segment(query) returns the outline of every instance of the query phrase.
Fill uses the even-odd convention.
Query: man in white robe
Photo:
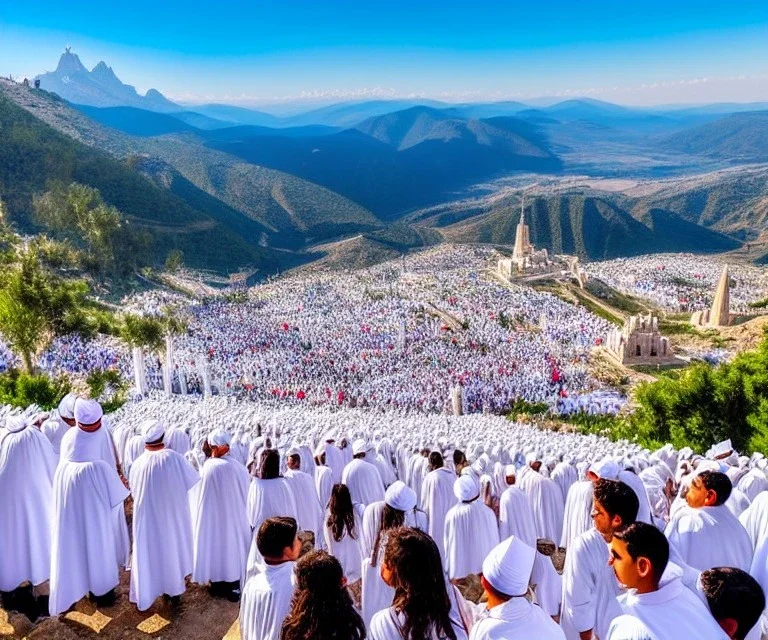
[[[315,452],[315,459],[314,480],[316,493],[319,501],[323,509],[327,509],[329,504],[333,486],[333,474],[330,468],[325,464],[326,458],[325,447],[325,443],[319,445]]]
[[[714,567],[729,566],[749,571],[752,562],[753,548],[748,534],[737,518],[731,513],[725,505],[732,488],[731,482],[725,474],[717,471],[705,471],[695,474],[685,498],[687,505],[678,510],[668,524],[665,533],[671,544],[679,554],[683,562],[700,571]]]
[[[761,492],[754,500],[748,509],[741,514],[740,521],[746,530],[751,542],[754,553],[749,573],[760,585],[764,592],[768,595],[768,492]],[[764,626],[768,632],[768,609],[764,617]]]
[[[52,417],[44,421],[40,430],[44,434],[51,444],[57,459],[59,455],[62,439],[69,427],[63,420]]]
[[[473,623],[469,640],[526,640],[533,637],[539,640],[564,640],[565,637],[561,628],[538,606],[529,602],[525,597],[531,577],[536,551],[515,536],[510,536],[494,547],[483,562],[481,582],[487,597],[487,611],[485,616]]]
[[[566,499],[570,488],[578,479],[578,473],[575,467],[567,461],[560,461],[555,467],[550,476],[558,485],[560,487],[564,503]]]
[[[589,480],[580,480],[571,485],[566,498],[563,520],[563,531],[558,545],[562,548],[568,549],[575,538],[588,531],[592,526],[591,514],[592,510],[593,482]]]
[[[608,562],[608,542],[613,538],[613,531],[634,522],[640,504],[634,491],[624,483],[602,478],[595,482],[593,498],[593,517],[594,527],[574,540],[568,550],[562,578],[563,586],[561,624],[568,640],[590,640],[594,635],[600,640],[606,640],[609,624],[614,617],[620,614],[616,599],[622,590]]]
[[[193,571],[193,541],[188,492],[199,480],[198,474],[181,455],[163,444],[164,428],[158,420],[150,419],[141,426],[145,443],[145,453],[138,457],[132,466],[129,482],[134,500],[133,515],[133,549],[131,566],[130,599],[142,611],[147,610],[158,596],[166,595],[173,599],[185,592],[185,579]]]
[[[446,516],[444,538],[446,561],[445,570],[450,580],[459,580],[481,572],[484,559],[499,542],[498,526],[494,512],[479,500],[480,492],[478,483],[471,474],[459,476],[454,484],[454,493],[459,503],[450,509]]]
[[[115,533],[115,510],[123,508],[123,503],[129,494],[113,467],[98,456],[102,439],[94,434],[100,427],[101,409],[96,402],[78,399],[75,410],[78,429],[85,437],[73,438],[71,448],[65,457],[62,447],[62,456],[54,478],[53,495],[52,553],[49,610],[51,615],[57,615],[65,611],[89,592],[95,596],[99,605],[108,606],[115,601],[114,590],[119,581],[118,568],[118,543]]]
[[[376,467],[366,460],[366,444],[364,440],[358,439],[353,444],[352,448],[353,458],[345,467],[340,481],[349,488],[353,503],[367,506],[372,503],[383,500],[385,491],[382,479]]]
[[[284,476],[293,494],[296,504],[297,521],[300,531],[312,532],[314,536],[315,547],[320,549],[324,548],[324,540],[323,511],[316,493],[313,478],[301,470],[301,460],[298,448],[289,449],[287,456],[287,469]]]
[[[16,590],[22,583],[29,582],[34,586],[40,585],[49,579],[51,558],[51,525],[53,501],[52,489],[57,457],[48,439],[35,429],[28,426],[24,418],[18,416],[6,419],[5,432],[0,437],[0,560],[0,592],[10,592]]]
[[[528,495],[536,520],[537,537],[546,539],[556,543],[561,539],[562,533],[564,510],[564,502],[560,487],[552,479],[544,477],[539,471],[541,467],[541,460],[531,460],[528,465],[530,468],[520,480],[520,488]]]
[[[610,562],[619,583],[630,590],[617,598],[623,614],[634,615],[657,640],[675,640],[679,638],[695,638],[703,640],[726,640],[727,637],[704,604],[681,580],[682,572],[675,565],[668,565],[670,550],[664,534],[651,524],[637,521],[621,531],[615,531],[610,544]],[[632,640],[632,631],[624,628],[625,621],[613,621],[606,640]]]
[[[194,557],[193,581],[202,584],[211,583],[213,595],[222,596],[235,601],[240,598],[238,586],[244,577],[251,535],[246,509],[249,477],[242,464],[227,457],[231,436],[222,430],[215,430],[207,439],[212,451],[212,457],[206,461],[201,470],[197,503],[193,511],[195,519],[193,523]]]
[[[332,473],[332,484],[336,484],[342,482],[342,475],[346,464],[344,452],[335,445],[335,436],[333,432],[329,432],[323,437],[322,441],[326,460],[325,463]]]
[[[295,562],[301,553],[301,544],[297,536],[297,522],[292,518],[284,517],[266,519],[257,532],[256,543],[265,564],[265,570],[249,579],[244,587],[240,613],[240,636],[242,640],[279,640],[282,623],[290,611],[291,601],[296,584],[294,572]]]
[[[432,451],[428,457],[430,469],[422,484],[421,505],[428,518],[428,525],[427,532],[434,540],[440,553],[444,565],[445,563],[444,534],[445,528],[445,519],[448,512],[457,502],[453,489],[456,478],[455,473],[444,466],[443,456],[437,451]]]

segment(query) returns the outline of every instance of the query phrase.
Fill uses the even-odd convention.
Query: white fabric
[[[299,516],[293,491],[287,479],[283,477],[264,480],[259,478],[252,478],[248,489],[247,500],[247,509],[249,525],[256,531],[267,518],[278,516],[290,516],[299,521]]]
[[[513,598],[505,603],[489,610],[485,616],[474,623],[469,640],[532,640],[564,640],[565,636],[561,628],[538,606],[529,602],[523,598]]]
[[[565,502],[570,488],[578,479],[578,472],[572,465],[566,462],[561,462],[557,464],[550,477],[557,483],[561,490],[563,501]]]
[[[11,591],[27,581],[37,586],[49,579],[51,563],[51,532],[53,505],[52,489],[57,457],[48,439],[35,429],[28,427],[19,432],[0,435],[0,550],[0,591]]]
[[[133,497],[133,546],[130,581],[130,601],[136,603],[140,612],[148,609],[156,598],[164,594],[171,596],[181,595],[185,590],[185,577],[191,574],[193,569],[193,548],[192,525],[188,496],[188,492],[199,480],[198,474],[181,455],[167,448],[157,451],[147,451],[137,459],[132,468],[129,482]]]
[[[97,401],[90,399],[78,398],[74,405],[74,417],[77,423],[83,425],[92,425],[99,421],[103,415],[103,411],[101,406]]]
[[[62,420],[51,418],[44,422],[41,427],[41,432],[47,437],[50,442],[58,459],[62,440],[65,434],[70,427]]]
[[[408,511],[414,509],[417,504],[417,498],[415,492],[402,481],[396,481],[386,489],[384,500],[386,504],[397,510],[404,511]]]
[[[204,584],[210,581],[234,582],[243,579],[251,535],[246,513],[246,506],[249,477],[247,471],[239,462],[229,460],[227,456],[221,458],[212,458],[206,461],[201,470],[201,479],[193,513],[194,562],[193,581]]]
[[[646,491],[645,486],[639,476],[632,472],[627,470],[619,471],[618,480],[628,485],[635,493],[638,499],[639,507],[636,521],[648,524],[653,524],[651,513],[650,502]]]
[[[362,555],[360,542],[362,535],[362,525],[360,516],[355,510],[354,517],[355,525],[354,538],[350,536],[346,528],[340,541],[335,540],[330,527],[327,522],[331,512],[326,511],[324,520],[323,537],[328,552],[338,559],[349,584],[357,582],[362,576]]]
[[[749,536],[754,552],[749,572],[761,586],[764,592],[768,595],[768,493],[764,492],[757,496],[748,509],[744,511],[740,517],[740,521]],[[766,609],[766,618],[768,621],[768,609]]]
[[[382,479],[376,467],[363,459],[353,459],[344,467],[341,482],[347,485],[351,495],[353,503],[357,503],[367,505],[384,499],[385,491]]]
[[[190,436],[183,429],[173,429],[166,433],[164,440],[167,448],[171,449],[182,455],[186,454],[191,448]]]
[[[294,562],[287,562],[277,565],[267,565],[264,571],[250,578],[243,589],[240,611],[240,640],[279,640],[282,623],[290,611],[291,600],[295,587]]]
[[[285,477],[295,501],[298,526],[300,530],[314,532],[317,548],[324,548],[322,544],[323,538],[322,534],[323,528],[323,511],[315,489],[313,478],[308,474],[300,470],[287,469],[285,473]]]
[[[456,476],[454,472],[444,467],[429,472],[422,483],[421,506],[427,516],[428,524],[427,532],[433,538],[440,552],[442,562],[445,566],[444,534],[445,528],[445,518],[448,512],[458,502],[453,491],[453,487]]]
[[[380,528],[382,515],[386,502],[380,501],[371,504],[365,507],[361,520],[362,524],[362,533],[360,541],[361,549],[364,557],[368,557],[372,554],[375,540]],[[404,526],[418,529],[427,532],[428,526],[427,518],[425,513],[418,510],[413,509],[404,512]]]
[[[528,495],[534,512],[538,537],[550,540],[556,543],[561,539],[562,534],[564,511],[564,503],[560,487],[552,480],[532,470],[523,476],[519,482],[520,487]]]
[[[333,485],[333,471],[327,466],[318,465],[315,467],[314,478],[315,488],[318,499],[323,509],[327,508],[329,503]]]
[[[528,589],[536,552],[534,548],[528,545],[519,538],[514,536],[509,536],[492,549],[483,562],[482,567],[482,574],[492,587],[503,594],[511,596],[524,596]]]
[[[594,484],[587,479],[573,484],[569,490],[566,500],[563,519],[563,531],[558,546],[568,549],[575,538],[593,528],[591,515],[593,504]]]
[[[49,609],[52,616],[62,613],[90,591],[97,596],[104,595],[118,585],[118,543],[115,538],[114,515],[116,509],[122,509],[123,502],[129,493],[120,480],[114,468],[101,460],[78,462],[62,460],[56,471],[53,488],[53,504],[52,551]]]
[[[677,512],[667,526],[665,533],[671,545],[675,547],[685,563],[701,571],[715,567],[724,566],[735,567],[749,572],[752,561],[752,545],[746,531],[739,521],[724,505],[695,509],[686,505]]]
[[[459,579],[481,572],[483,560],[499,542],[498,526],[494,512],[482,502],[477,500],[470,503],[461,503],[451,508],[446,516],[444,539],[446,559],[445,569],[450,579]]]
[[[150,419],[150,420],[143,424],[140,428],[143,438],[145,444],[155,442],[161,439],[165,434],[165,428],[161,422],[157,420]]]
[[[58,406],[58,412],[61,417],[71,420],[75,418],[74,413],[74,408],[77,397],[74,393],[68,393],[63,397]]]

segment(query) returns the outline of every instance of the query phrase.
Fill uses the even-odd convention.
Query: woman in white
[[[362,534],[361,527],[361,518],[354,508],[348,488],[340,483],[333,486],[329,506],[326,512],[324,530],[325,542],[330,554],[337,558],[342,566],[348,587],[361,580],[361,566],[362,562],[360,540]]]
[[[403,527],[390,531],[381,567],[381,577],[394,591],[393,605],[374,614],[369,629],[369,640],[466,640],[471,625],[464,622],[464,608],[460,606],[461,597],[452,585],[446,585],[438,548],[430,536],[420,530]]]

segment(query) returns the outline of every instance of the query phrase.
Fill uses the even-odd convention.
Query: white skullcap
[[[504,473],[505,477],[514,476],[516,476],[516,469],[515,465],[511,464],[509,464],[504,467]]]
[[[58,413],[63,418],[70,419],[74,419],[74,408],[77,397],[74,393],[68,393],[63,397],[58,406]]]
[[[385,503],[395,509],[402,511],[408,511],[416,508],[417,498],[415,491],[409,487],[403,482],[398,480],[388,487],[385,493]]]
[[[482,566],[482,575],[496,591],[508,596],[523,596],[527,591],[535,558],[536,551],[517,537],[513,535],[494,547],[484,560]]]
[[[599,478],[604,479],[617,480],[620,470],[618,463],[609,458],[606,458],[601,461],[595,463],[590,466],[589,471],[595,474]]]
[[[323,436],[322,441],[325,442],[334,441],[336,440],[335,431],[336,430],[330,430]]]
[[[155,442],[163,438],[165,432],[165,428],[159,420],[153,419],[148,419],[141,424],[140,431],[143,436],[145,444]]]
[[[294,446],[289,449],[288,450],[286,454],[287,457],[290,457],[296,455],[296,456],[300,456],[300,449]]]
[[[367,446],[365,440],[361,439],[358,439],[353,442],[352,447],[352,454],[357,455],[362,453],[366,453]]]
[[[103,415],[103,411],[101,405],[96,401],[91,399],[77,398],[74,407],[74,417],[77,423],[81,425],[91,425],[99,421]]]
[[[6,419],[5,424],[5,429],[11,433],[15,433],[19,432],[23,430],[28,426],[27,421],[24,417],[19,415],[20,416],[11,416]]]
[[[479,495],[479,486],[473,475],[462,475],[454,482],[454,493],[457,499],[463,502],[467,502],[477,498]]]
[[[209,434],[207,439],[210,446],[229,446],[231,443],[231,435],[227,432],[222,429],[216,429]]]
[[[526,464],[529,464],[533,462],[540,461],[540,456],[537,452],[533,451],[535,452],[530,452],[525,455],[525,460]]]

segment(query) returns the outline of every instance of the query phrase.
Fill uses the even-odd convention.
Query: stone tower
[[[513,251],[513,259],[519,260],[523,260],[533,252],[533,248],[530,242],[529,228],[525,221],[524,213],[525,209],[525,195],[523,194],[521,209],[521,217],[516,229],[516,234],[515,243]]]
[[[730,281],[728,265],[726,264],[719,280],[710,312],[709,317],[709,325],[714,326],[728,326],[730,323],[730,300],[729,291]]]

